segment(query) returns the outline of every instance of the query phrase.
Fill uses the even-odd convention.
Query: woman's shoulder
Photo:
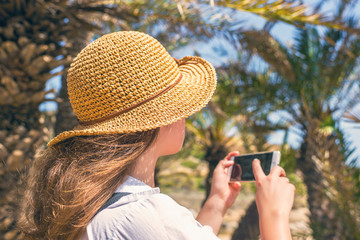
[[[172,217],[176,216],[180,212],[186,212],[186,214],[190,213],[191,214],[189,210],[181,206],[177,202],[167,195],[156,191],[151,192],[143,193],[134,193],[126,195],[98,213],[93,219],[91,223],[96,222],[100,222],[106,224],[111,224],[112,222],[115,224],[119,224],[119,222],[124,222],[131,220],[132,225],[138,221],[144,221],[148,218],[152,222],[158,215],[160,219],[164,219],[165,215],[171,215]]]
[[[200,238],[203,239],[217,239],[211,230],[202,227],[195,219],[190,211],[180,205],[169,196],[158,192],[154,192],[151,194],[131,194],[97,214],[87,228],[87,232],[89,240],[96,239],[170,239],[200,239],[192,237],[199,236],[206,236],[211,238]]]
[[[154,194],[150,196],[128,196],[129,200],[127,201],[121,200],[98,213],[93,219],[87,227],[88,238],[90,239],[152,239],[151,236],[158,236],[153,239],[167,239],[162,217],[158,208],[159,204],[155,204],[155,199],[162,199],[163,197],[158,198],[154,195],[162,195],[160,194]]]

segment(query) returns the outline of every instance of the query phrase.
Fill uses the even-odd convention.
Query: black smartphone
[[[280,161],[280,157],[281,155],[279,151],[274,151],[270,152],[264,152],[252,154],[248,154],[236,156],[231,158],[231,161],[234,161],[234,165],[229,168],[228,170],[229,182],[244,181],[256,181],[254,176],[252,167],[252,163],[254,159],[259,159],[261,163],[261,166],[265,174],[268,175],[273,167],[279,165]]]

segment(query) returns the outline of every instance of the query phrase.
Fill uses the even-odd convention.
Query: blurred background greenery
[[[306,200],[298,203],[308,209],[306,225],[310,231],[293,233],[296,239],[360,239],[360,170],[356,145],[360,143],[356,127],[360,127],[359,92],[359,72],[360,32],[359,24],[360,0],[322,0],[310,1],[274,0],[245,0],[241,1],[191,0],[125,0],[121,1],[99,0],[1,0],[0,5],[0,239],[22,239],[23,235],[16,230],[16,211],[23,189],[23,178],[37,151],[45,147],[48,140],[60,132],[73,128],[77,122],[66,95],[66,72],[74,56],[89,42],[105,33],[122,30],[136,30],[146,32],[159,40],[173,56],[198,55],[204,57],[215,65],[218,75],[218,88],[213,99],[204,110],[187,120],[187,134],[184,148],[178,155],[161,159],[157,167],[157,181],[164,192],[178,196],[172,189],[195,191],[200,193],[201,202],[208,196],[212,173],[217,162],[233,149],[245,153],[272,150],[281,150],[282,154],[281,164],[286,170],[290,179],[297,187],[297,198]],[[256,207],[253,197],[254,188],[253,184],[244,184],[240,197],[248,202],[233,206],[243,210],[233,213],[236,224],[232,226],[226,239],[257,239],[259,235]]]

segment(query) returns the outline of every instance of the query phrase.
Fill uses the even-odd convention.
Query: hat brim
[[[145,103],[127,112],[120,115],[104,121],[90,125],[85,126],[79,125],[72,130],[63,132],[51,140],[48,144],[49,147],[66,139],[76,136],[84,136],[108,134],[115,134],[145,131],[168,125],[184,118],[188,117],[202,109],[210,100],[216,88],[217,79],[214,67],[207,61],[199,57],[185,57],[179,60],[180,65],[179,69],[182,76],[181,81],[168,91]],[[187,62],[183,66],[181,62]]]

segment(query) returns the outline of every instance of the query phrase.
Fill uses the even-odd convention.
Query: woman
[[[126,31],[105,35],[91,43],[80,52],[70,67],[67,78],[69,97],[79,124],[74,130],[63,132],[49,142],[48,147],[34,162],[29,175],[28,188],[25,195],[20,226],[28,239],[216,239],[225,212],[233,203],[241,188],[240,183],[228,183],[226,170],[234,163],[228,159],[239,153],[233,152],[220,161],[213,175],[211,194],[195,220],[191,213],[154,187],[154,169],[158,157],[177,153],[182,147],[185,129],[185,118],[200,110],[207,104],[216,88],[216,74],[212,65],[200,57],[186,57],[179,60],[173,59],[158,41],[142,32]],[[254,161],[253,165],[257,183],[257,200],[260,219],[260,228],[263,239],[291,239],[288,220],[294,197],[294,188],[285,176],[285,172],[279,167],[274,168],[269,176],[265,176],[258,161]]]

